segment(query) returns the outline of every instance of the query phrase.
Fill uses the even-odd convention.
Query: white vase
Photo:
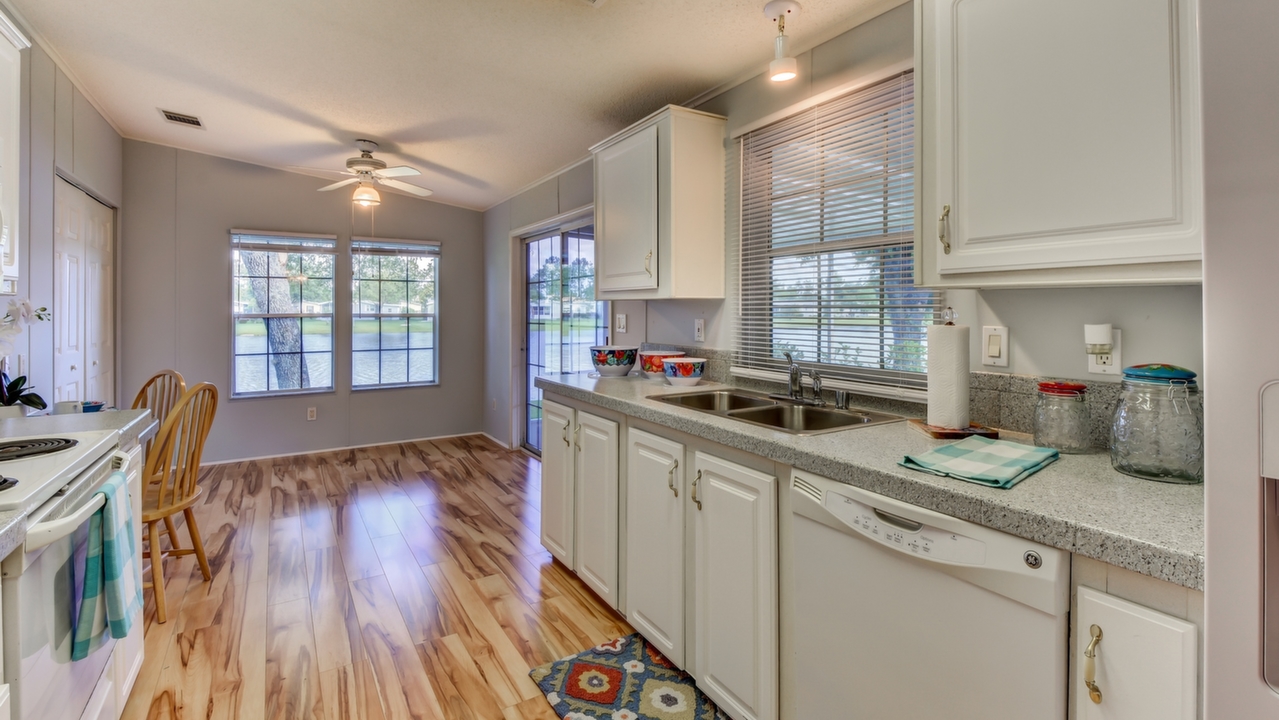
[[[0,406],[0,419],[23,418],[27,417],[27,407],[19,404],[10,406]]]

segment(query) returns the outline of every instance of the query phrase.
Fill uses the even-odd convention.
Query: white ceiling
[[[435,190],[434,200],[477,209],[488,208],[541,176],[586,156],[589,146],[668,103],[684,101],[746,73],[762,72],[771,56],[774,27],[762,14],[763,0],[610,0],[596,9],[581,0],[373,0],[221,0],[198,2],[163,0],[9,0],[124,136],[275,167],[303,166],[341,168],[359,136],[379,141],[387,164],[415,165],[424,175],[407,180]],[[793,45],[802,48],[829,38],[885,2],[881,0],[803,0],[804,14],[787,24]],[[200,116],[207,129],[191,129],[164,122],[157,108]]]

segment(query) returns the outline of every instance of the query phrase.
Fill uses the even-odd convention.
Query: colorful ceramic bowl
[[[636,363],[638,347],[632,346],[594,346],[590,348],[592,361],[597,371],[601,376],[610,377],[620,377],[628,374]]]
[[[660,378],[665,377],[665,373],[663,361],[667,358],[673,358],[682,357],[686,354],[681,351],[657,350],[648,350],[639,352],[640,363],[641,369],[648,378]]]
[[[93,413],[101,411],[103,408],[105,403],[102,401],[83,401],[81,413]]]
[[[701,380],[704,373],[707,360],[702,358],[677,357],[663,359],[664,373],[668,382],[673,385],[682,386],[690,386],[697,385]]]

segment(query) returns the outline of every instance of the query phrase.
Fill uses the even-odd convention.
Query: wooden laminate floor
[[[530,668],[632,631],[629,626],[538,544],[539,462],[523,453],[505,450],[481,435],[213,466],[204,469],[196,514],[214,576],[205,583],[192,555],[166,561],[169,622],[155,624],[152,594],[147,590],[145,662],[124,713],[125,720],[267,719],[400,720],[423,718],[554,720],[555,716],[527,674]]]

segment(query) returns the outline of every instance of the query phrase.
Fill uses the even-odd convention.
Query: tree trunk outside
[[[302,331],[300,318],[266,318],[265,322],[267,330],[268,344],[280,389],[305,388],[309,386],[309,377],[302,353]],[[288,275],[283,253],[252,251],[241,253],[242,260],[250,275],[250,287],[260,311],[275,313],[300,312],[300,308],[289,291],[287,282],[270,283],[268,276],[284,279]]]

